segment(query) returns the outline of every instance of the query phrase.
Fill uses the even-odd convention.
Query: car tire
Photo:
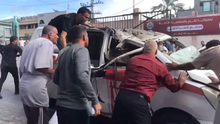
[[[200,124],[193,116],[181,110],[173,108],[163,108],[165,109],[161,109],[155,112],[152,118],[152,124]]]

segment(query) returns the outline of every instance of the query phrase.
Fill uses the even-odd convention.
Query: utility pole
[[[97,4],[101,4],[105,3],[103,2],[100,0],[99,0],[96,2],[93,1],[95,0],[91,0],[91,1],[90,5],[87,1],[87,3],[80,3],[81,6],[86,7],[91,7],[91,17],[92,19],[95,18],[95,14],[101,14],[101,12],[95,12],[94,9],[94,5]]]
[[[133,11],[134,13],[135,5],[135,0],[133,0]]]

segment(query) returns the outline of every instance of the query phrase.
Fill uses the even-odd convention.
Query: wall
[[[202,15],[215,14],[220,12],[219,10],[219,6],[217,6],[214,4],[216,3],[211,0],[194,0],[194,8],[190,10],[186,10],[177,12],[177,17],[184,17],[191,16],[192,11],[197,11],[198,13],[198,15]],[[203,6],[200,6],[200,3],[205,1],[206,3],[207,1],[211,1],[211,10],[206,12],[203,11]],[[216,0],[219,2],[220,2],[220,0]]]
[[[62,11],[60,12],[46,13],[42,14],[38,14],[38,27],[42,27],[46,25],[48,25],[48,24],[51,20],[52,19],[59,15],[66,14],[70,13],[67,11]]]
[[[177,17],[187,17],[191,16],[193,11],[195,10],[193,8],[192,10],[188,10],[182,11],[177,12]]]
[[[17,17],[18,16],[14,16],[14,17],[0,20],[0,21],[5,22],[13,23],[12,24],[12,35],[19,37],[19,23]]]
[[[35,16],[22,17],[19,19],[20,25],[19,23],[20,29],[19,34],[20,32],[20,37],[25,37],[25,35],[26,33],[32,35],[34,31],[37,27],[41,27],[47,25],[51,19],[52,19],[57,16],[62,14],[66,14],[70,12],[67,11],[63,11],[59,12],[55,12],[47,13],[39,14]],[[39,21],[44,22],[43,24],[39,23],[41,22]]]
[[[204,41],[206,43],[211,40],[215,39],[220,40],[220,35],[202,35],[198,36],[182,36],[176,37],[174,38],[178,38],[180,42],[181,42],[185,45],[187,46],[192,45],[196,47],[196,48],[200,48],[202,47],[201,45],[201,41]]]

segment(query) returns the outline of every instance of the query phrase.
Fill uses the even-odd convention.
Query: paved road
[[[19,95],[14,95],[14,84],[13,77],[9,73],[8,76],[3,86],[2,93],[3,99],[0,100],[0,124],[25,124],[26,122],[26,117],[25,117],[21,101]]]
[[[21,101],[19,95],[15,95],[14,92],[14,81],[12,75],[9,73],[7,78],[3,86],[2,93],[3,99],[0,99],[0,124],[26,124],[26,118],[23,109]],[[21,58],[18,58],[18,66],[19,64],[19,59]]]
[[[21,101],[21,99],[19,95],[15,95],[14,92],[14,81],[12,75],[9,73],[7,78],[3,86],[2,93],[3,99],[0,99],[0,124],[26,124],[26,119],[23,108]],[[110,120],[107,118],[100,116],[97,118],[91,118],[91,123],[89,124],[109,124]],[[19,57],[17,60],[17,64],[19,65],[20,59]],[[107,120],[109,121],[106,121]]]

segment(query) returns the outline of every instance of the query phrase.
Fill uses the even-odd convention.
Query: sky
[[[78,8],[82,7],[81,6],[80,3],[90,3],[90,0],[50,0],[52,1],[46,0],[0,0],[1,4],[0,5],[0,19],[16,16],[22,17],[27,16],[31,16],[43,13],[53,12],[54,10],[76,12]],[[96,15],[96,17],[101,17],[114,15],[118,15],[130,13],[132,12],[133,2],[133,0],[100,0],[104,3],[95,5],[95,11],[103,13],[101,14]],[[135,8],[140,8],[142,12],[149,11],[152,6],[158,5],[163,1],[161,0],[134,0],[136,5],[135,4]],[[179,2],[181,2],[185,4],[188,9],[189,6],[193,7],[194,5],[194,0],[179,0]],[[94,0],[95,2],[100,1],[98,0]]]

